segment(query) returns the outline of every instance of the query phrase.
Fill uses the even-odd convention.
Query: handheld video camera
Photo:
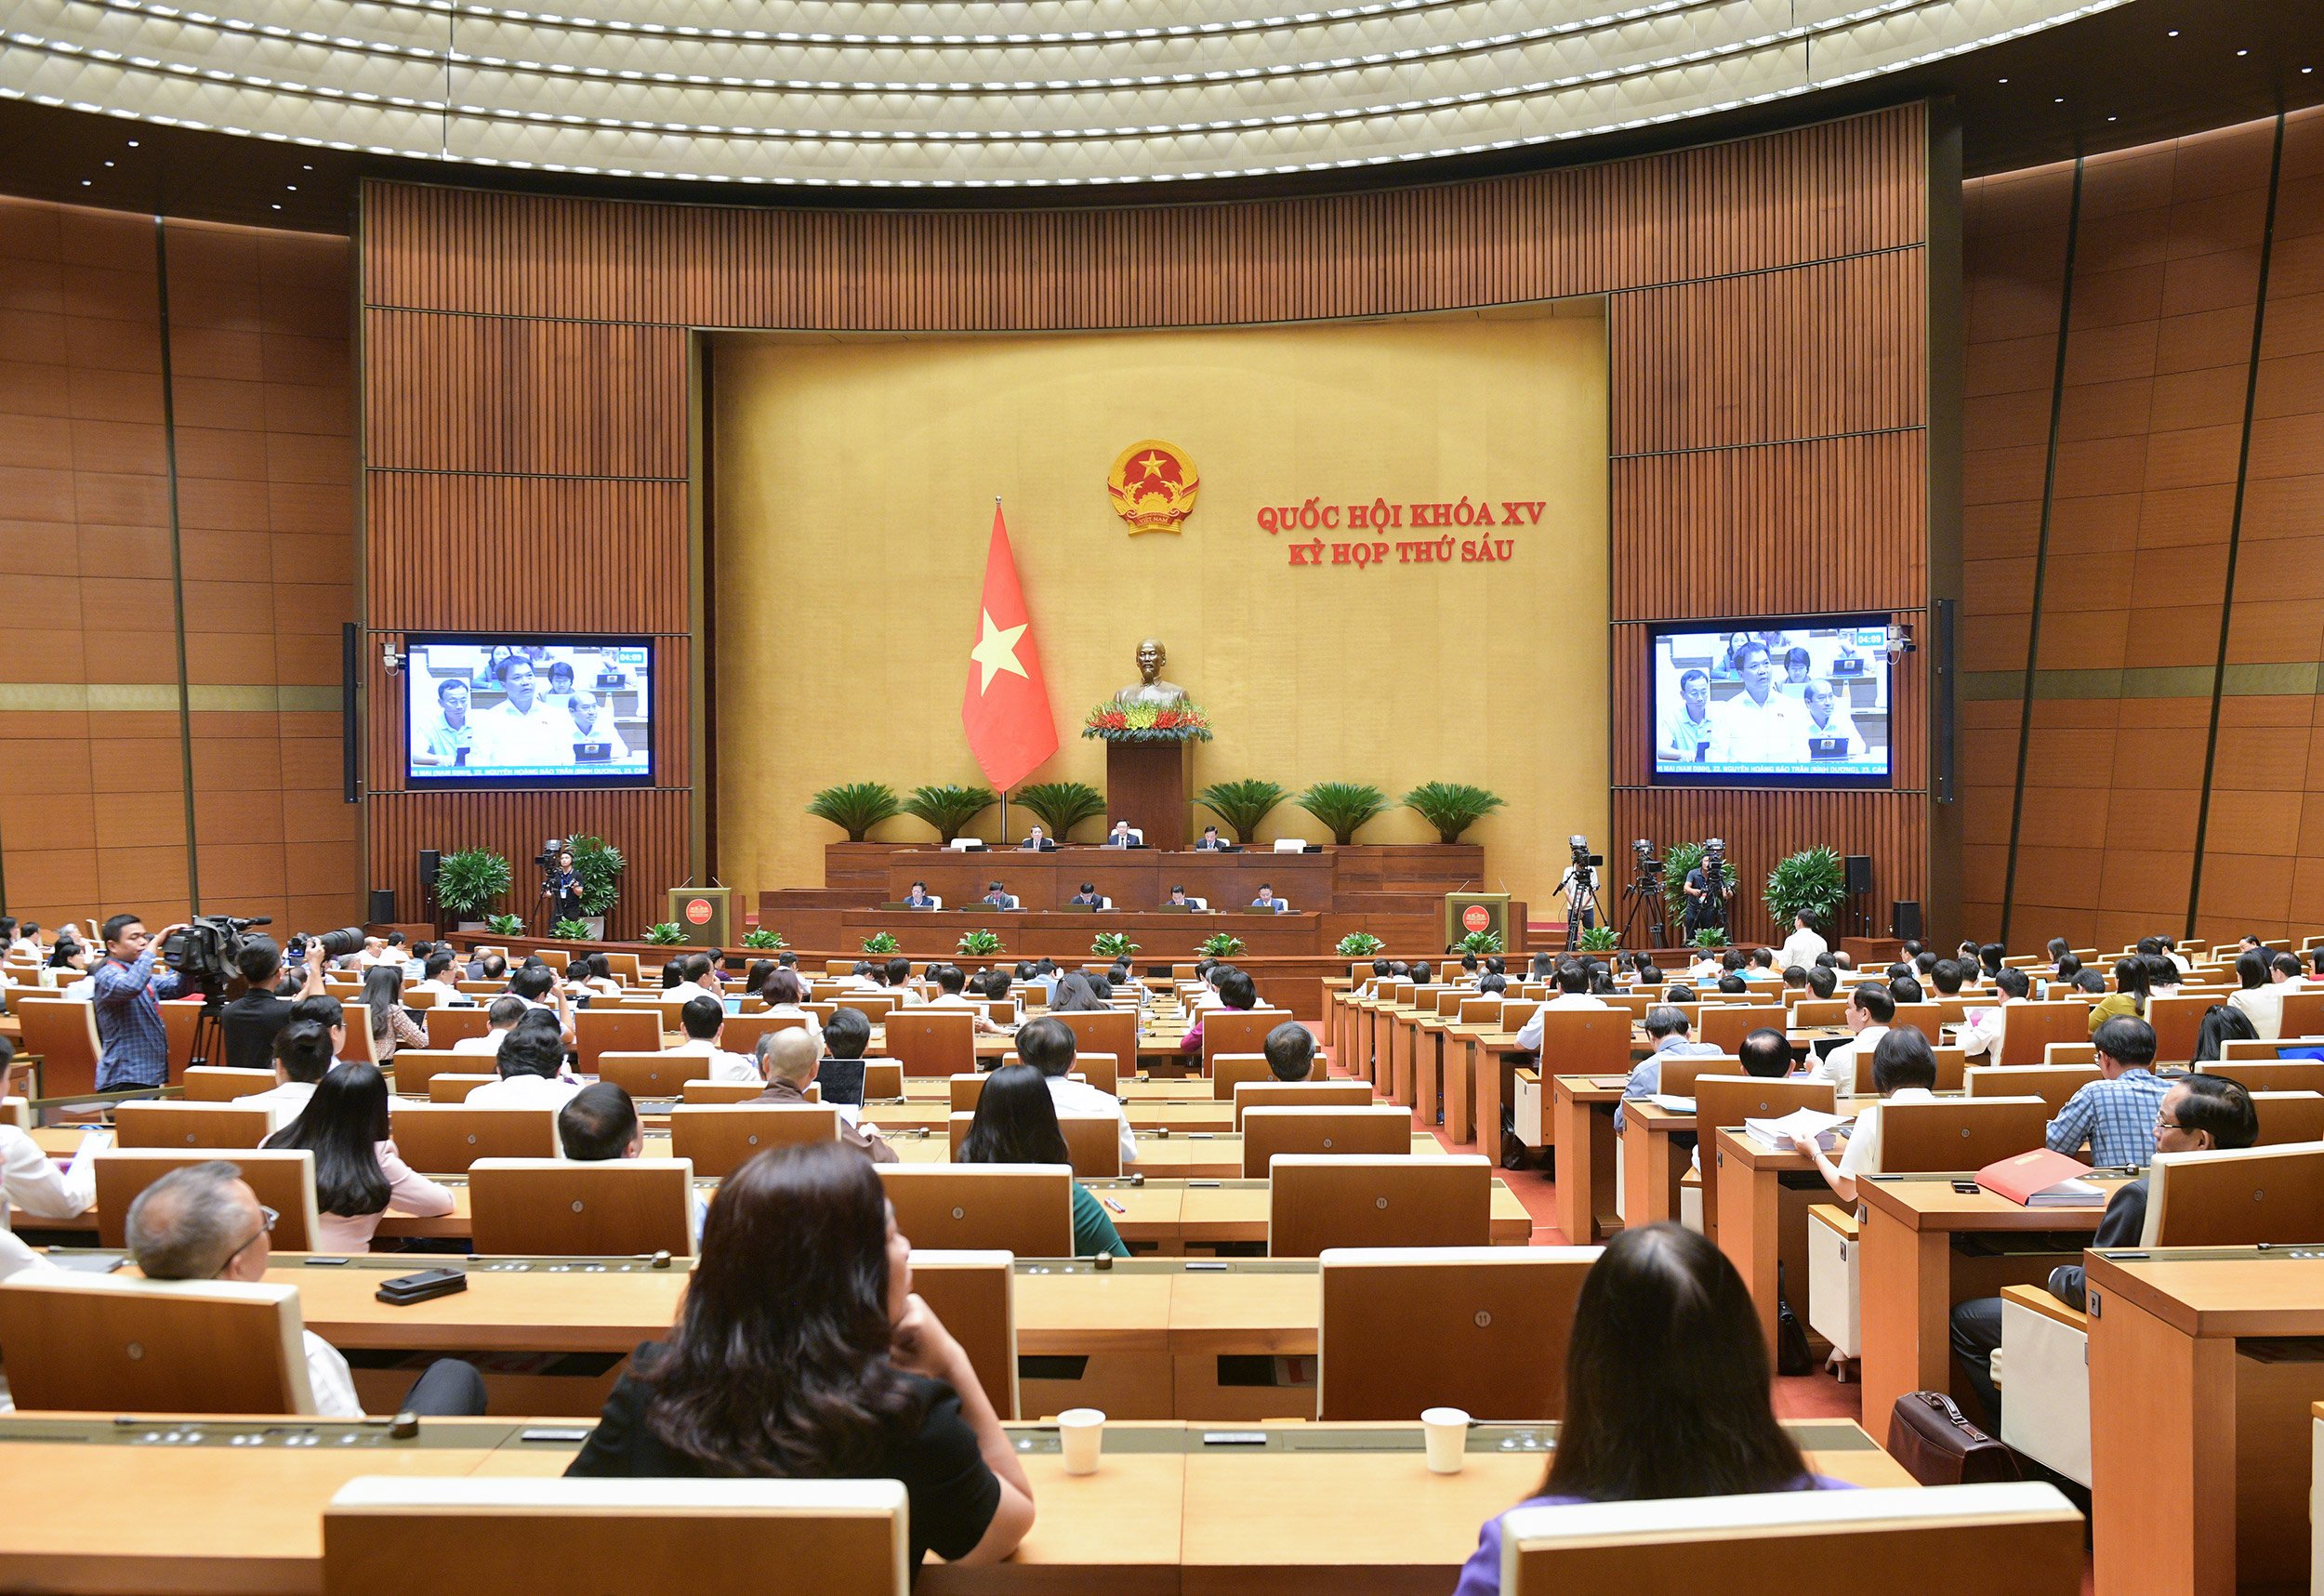
[[[186,985],[208,995],[221,995],[236,972],[236,963],[251,927],[271,924],[270,917],[195,916],[183,929],[165,937],[160,952],[161,961],[178,974]]]
[[[1604,866],[1604,860],[1603,855],[1591,852],[1586,836],[1577,835],[1569,838],[1569,849],[1572,865],[1577,868]]]
[[[541,870],[549,871],[555,868],[559,855],[570,847],[567,839],[552,837],[545,840],[542,851],[533,861]]]

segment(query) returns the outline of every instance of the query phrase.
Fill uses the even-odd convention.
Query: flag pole
[[[1008,845],[1008,838],[1010,834],[1009,818],[1009,790],[1004,786],[1000,793],[1000,845],[1005,849]],[[1002,496],[996,494],[995,498],[997,517],[1000,511],[1002,504]]]

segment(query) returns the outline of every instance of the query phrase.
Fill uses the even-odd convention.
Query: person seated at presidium
[[[1011,1553],[1034,1522],[1033,1494],[1019,1459],[965,1353],[911,1286],[910,1249],[869,1162],[835,1144],[817,1144],[759,1154],[720,1185],[677,1323],[666,1341],[641,1344],[567,1474],[618,1477],[685,1476],[898,1479],[907,1491],[910,1568],[931,1550],[954,1563],[992,1564]]]
[[[905,906],[915,909],[932,908],[936,906],[934,900],[927,891],[924,881],[915,880],[902,902]]]
[[[1019,1029],[1015,1041],[1019,1059],[1043,1075],[1057,1110],[1062,1113],[1111,1114],[1116,1118],[1121,1157],[1125,1166],[1137,1161],[1136,1141],[1123,1105],[1114,1096],[1084,1081],[1068,1079],[1079,1046],[1075,1032],[1060,1020],[1045,1016],[1029,1022]]]
[[[132,1202],[125,1219],[126,1245],[140,1272],[150,1280],[263,1282],[271,1257],[271,1233],[277,1216],[259,1203],[236,1165],[220,1160],[177,1168],[158,1179]],[[483,1381],[471,1364],[448,1357],[431,1364],[398,1406],[398,1410],[430,1417],[477,1417],[487,1411]],[[345,1357],[310,1329],[302,1335],[310,1390],[319,1417],[357,1420],[364,1417]]]
[[[376,1066],[359,1059],[330,1068],[313,1087],[303,1110],[260,1144],[267,1149],[309,1150],[313,1155],[318,1222],[314,1251],[328,1253],[361,1253],[368,1250],[380,1221],[389,1210],[417,1217],[440,1217],[455,1211],[454,1193],[413,1171],[398,1154],[390,1136],[390,1099],[384,1075]]]
[[[1772,1412],[1770,1359],[1756,1309],[1735,1265],[1707,1238],[1668,1222],[1626,1229],[1612,1239],[1585,1276],[1577,1299],[1567,1352],[1565,1415],[1540,1493],[1517,1506],[1527,1507],[1852,1488],[1847,1483],[1811,1473],[1796,1443]],[[1482,1526],[1477,1549],[1462,1568],[1454,1596],[1496,1596],[1501,1589],[1502,1525],[1498,1516]]]
[[[1140,846],[1140,841],[1126,820],[1116,820],[1111,828],[1103,845],[1112,848],[1129,849]]]
[[[1270,883],[1261,883],[1258,890],[1258,895],[1252,902],[1251,908],[1279,913],[1287,912],[1289,906],[1287,902],[1275,895]]]
[[[1021,851],[1056,851],[1058,844],[1049,838],[1040,824],[1036,824],[1031,828],[1024,841],[1020,845]]]
[[[1062,1131],[1056,1103],[1040,1071],[1021,1063],[1002,1066],[984,1080],[970,1128],[955,1158],[960,1164],[1070,1165],[1069,1151]],[[1129,1257],[1130,1253],[1097,1197],[1077,1181],[1072,1183],[1073,1255]]]
[[[984,904],[996,909],[1012,909],[1018,907],[1018,900],[1007,891],[1002,882],[997,879],[989,882],[985,895],[982,901]]]
[[[1093,883],[1085,881],[1079,885],[1079,889],[1069,900],[1069,904],[1078,906],[1102,907],[1104,902],[1103,896],[1096,890]]]
[[[2256,1143],[2260,1126],[2253,1101],[2240,1083],[2214,1074],[2195,1074],[2172,1081],[2160,1104],[2154,1126],[2155,1153],[2181,1154],[2247,1148]],[[1952,1310],[1951,1346],[1985,1408],[1991,1430],[1999,1432],[2000,1400],[1990,1372],[1991,1358],[2001,1343],[2001,1299],[1997,1297],[1965,1300]],[[2095,1250],[2138,1246],[2145,1232],[2149,1180],[2143,1176],[2118,1188],[2110,1197],[2089,1246]],[[2077,1262],[2052,1270],[2046,1289],[2076,1311],[2087,1311],[2084,1269]]]
[[[1172,884],[1165,906],[1170,908],[1189,908],[1193,906],[1182,885]]]
[[[1217,826],[1207,826],[1194,846],[1195,851],[1226,851],[1226,845],[1222,842]]]

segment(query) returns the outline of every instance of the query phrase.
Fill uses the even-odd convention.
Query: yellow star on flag
[[[979,692],[988,691],[996,676],[1008,671],[1023,678],[1028,675],[1015,654],[1016,644],[1029,627],[1023,624],[1007,628],[997,627],[988,611],[981,611],[982,637],[971,653],[971,661],[983,668]]]

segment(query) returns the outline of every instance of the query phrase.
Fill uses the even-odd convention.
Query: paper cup
[[[1057,1418],[1065,1473],[1071,1475],[1088,1475],[1095,1473],[1099,1466],[1105,1414],[1094,1408],[1076,1408],[1064,1411]]]
[[[1448,1474],[1460,1472],[1465,1463],[1465,1447],[1471,1418],[1464,1410],[1449,1407],[1435,1407],[1424,1411],[1420,1418],[1424,1430],[1427,1467],[1431,1472]]]

